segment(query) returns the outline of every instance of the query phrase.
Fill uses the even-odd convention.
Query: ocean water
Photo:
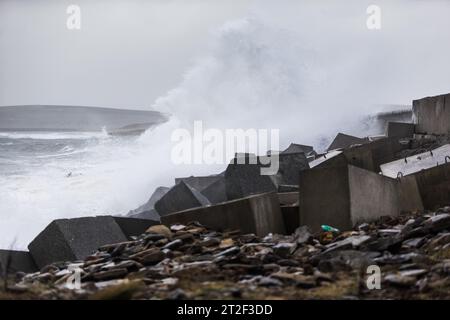
[[[152,180],[152,175],[144,169],[140,172],[136,170],[127,170],[127,167],[133,167],[137,162],[144,163],[144,156],[138,152],[142,149],[139,137],[110,136],[103,132],[0,132],[0,233],[0,248],[24,248],[52,219],[109,214],[122,214],[144,202],[151,192],[150,187],[145,184]]]

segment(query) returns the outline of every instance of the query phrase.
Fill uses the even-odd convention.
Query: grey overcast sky
[[[183,73],[206,48],[211,31],[221,26],[225,21],[244,16],[251,0],[69,0],[0,0],[0,105],[45,104],[61,104],[120,107],[127,108],[145,108],[152,105],[153,101],[181,81]],[[82,30],[70,31],[66,28],[67,8],[71,3],[81,7]]]
[[[138,108],[169,105],[173,109],[198,107],[201,114],[210,106],[224,110],[233,105],[237,110],[254,109],[268,119],[272,117],[261,113],[262,105],[269,111],[291,104],[294,109],[302,102],[302,116],[309,110],[317,111],[317,107],[339,106],[339,115],[345,107],[352,113],[360,104],[391,103],[410,103],[413,98],[450,92],[450,42],[450,0],[349,0],[343,1],[319,0],[0,0],[0,105],[43,104],[60,104]],[[66,28],[67,6],[74,3],[81,7],[82,30],[72,32]],[[382,8],[382,28],[378,31],[368,30],[366,8],[374,3]],[[165,96],[172,88],[181,88],[177,94],[155,104],[156,98]],[[247,23],[227,23],[250,17]]]

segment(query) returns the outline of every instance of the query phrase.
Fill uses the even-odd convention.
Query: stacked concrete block
[[[225,183],[227,199],[232,200],[242,198],[254,194],[273,192],[278,189],[270,176],[261,174],[261,166],[257,163],[250,163],[248,162],[244,164],[236,163],[229,164],[225,173]]]
[[[301,172],[300,177],[300,188],[301,192],[299,209],[300,213],[300,224],[309,226],[317,232],[322,224],[331,225],[343,230],[348,230],[358,223],[374,220],[382,216],[396,216],[406,209],[411,209],[410,205],[404,209],[404,199],[409,197],[413,203],[417,203],[420,210],[421,200],[417,190],[410,186],[407,181],[402,186],[398,180],[389,178],[354,166],[343,166],[316,168]]]
[[[450,133],[450,94],[446,94],[444,95],[434,96],[416,100],[413,101],[413,117],[417,133],[441,135]]]
[[[222,177],[201,191],[201,194],[207,198],[210,202],[211,204],[215,204],[227,201],[226,188],[225,178],[223,177]]]
[[[158,213],[154,208],[155,203],[165,195],[170,189],[170,188],[160,186],[156,189],[151,196],[147,202],[138,208],[130,211],[127,216],[135,218],[149,219],[152,220],[159,221],[160,218]]]
[[[240,230],[244,233],[253,233],[263,237],[269,233],[285,233],[285,228],[281,212],[277,194],[275,193],[267,193],[252,196],[215,205],[187,210],[163,216],[161,219],[164,224],[169,225],[179,223],[185,224],[193,221],[197,221],[204,225],[216,230],[222,231],[229,230]]]
[[[338,133],[338,134],[330,145],[327,149],[329,151],[338,149],[342,149],[351,147],[353,145],[359,145],[364,144],[369,142],[370,141],[366,138],[361,138],[341,133]]]
[[[138,236],[144,233],[150,226],[160,224],[160,222],[152,220],[127,217],[114,217],[115,222],[117,223],[126,237],[131,240],[133,237]]]
[[[363,145],[357,146],[340,151],[332,151],[324,155],[310,163],[310,167],[319,168],[341,166],[348,164],[355,166],[374,172],[379,172],[382,164],[398,159],[402,157],[402,151],[408,149],[410,143],[405,143],[397,138],[384,138]]]
[[[38,271],[38,269],[30,253],[25,251],[7,250],[0,250],[0,276],[10,274],[14,274],[18,272],[32,273]]]
[[[210,204],[209,200],[206,197],[196,190],[188,185],[183,181],[181,181],[173,187],[160,199],[155,203],[155,208],[158,213],[162,216],[171,213],[191,208],[205,206]]]
[[[179,184],[182,180],[184,182],[191,187],[200,192],[202,191],[212,184],[223,178],[221,175],[213,175],[209,176],[193,176],[181,178],[176,178],[175,180],[175,184]]]
[[[388,122],[386,128],[386,135],[387,137],[408,138],[413,138],[415,129],[415,125],[411,123],[392,122]]]
[[[52,222],[29,244],[28,248],[39,269],[53,262],[82,260],[103,245],[128,241],[128,239],[114,218],[110,216],[99,216],[97,217],[89,217],[70,219],[59,219]]]

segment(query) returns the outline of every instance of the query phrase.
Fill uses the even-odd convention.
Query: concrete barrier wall
[[[442,95],[415,100],[413,102],[413,116],[416,126],[416,132],[420,133],[435,134],[446,134],[450,132],[450,94]]]
[[[245,233],[254,233],[261,236],[264,236],[269,233],[285,233],[285,229],[281,213],[278,197],[276,193],[265,193],[206,207],[192,209],[178,212],[161,217],[161,222],[167,225],[178,223],[185,223],[196,221],[215,230],[220,231],[238,229]]]

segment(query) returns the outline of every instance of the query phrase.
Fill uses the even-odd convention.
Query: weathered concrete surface
[[[422,170],[431,168],[445,163],[450,160],[450,145],[446,144],[438,148],[422,153],[401,159],[383,164],[380,166],[382,174],[392,178],[396,178],[400,173],[404,176],[412,174]]]
[[[181,178],[176,178],[175,180],[175,184],[177,184],[181,182],[182,181],[196,190],[200,192],[202,191],[209,186],[222,178],[224,178],[220,175],[213,175],[209,176],[193,176]]]
[[[6,273],[11,274],[18,272],[32,273],[38,271],[38,269],[30,253],[25,251],[5,250],[0,250],[0,277]]]
[[[150,209],[150,210],[134,214],[128,215],[128,217],[132,218],[141,219],[145,219],[155,221],[160,221],[160,216],[158,212],[154,209]]]
[[[240,164],[232,163],[228,165],[225,174],[225,182],[227,199],[232,200],[242,198],[254,194],[273,192],[277,190],[277,187],[269,175],[261,175],[261,168],[259,164],[252,164],[247,162],[247,164]]]
[[[285,185],[282,184],[278,185],[278,191],[279,193],[294,192],[298,192],[299,190],[299,189],[298,185]]]
[[[298,191],[296,192],[288,192],[278,193],[278,196],[280,205],[287,205],[298,204],[299,198],[299,193]]]
[[[160,224],[159,220],[155,221],[147,219],[143,219],[127,217],[114,217],[115,222],[119,225],[124,235],[129,239],[134,236],[138,236],[145,232],[149,227],[153,225]]]
[[[206,207],[191,209],[160,217],[162,222],[167,225],[178,223],[185,224],[192,221],[197,221],[206,226],[218,231],[231,230],[240,230],[244,233],[254,233],[260,236],[263,236],[269,233],[285,233],[285,229],[279,203],[277,193],[265,193],[223,203]]]
[[[304,145],[300,144],[291,143],[288,148],[281,152],[281,154],[298,153],[299,153],[303,152],[309,160],[309,157],[313,157],[314,158],[317,154],[314,149],[313,146]]]
[[[300,224],[309,226],[315,231],[319,231],[322,224],[330,225],[343,230],[351,229],[355,224],[376,219],[382,216],[395,216],[403,211],[404,199],[408,196],[414,199],[413,204],[421,201],[416,188],[415,193],[409,194],[415,190],[407,181],[401,186],[399,181],[353,166],[344,166],[317,168],[300,172],[300,188],[301,192],[299,209],[300,213]]]
[[[143,205],[136,209],[130,211],[127,215],[128,216],[138,218],[142,218],[154,220],[159,220],[159,214],[154,210],[154,206],[157,201],[167,193],[170,189],[171,188],[159,186],[153,193],[147,202]]]
[[[96,217],[89,217],[70,219],[61,219],[52,221],[29,245],[28,248],[39,269],[53,262],[64,261],[71,261],[83,259],[102,245],[127,241],[127,239],[122,230],[113,217],[109,216],[100,216]]]
[[[347,164],[355,166],[374,172],[380,172],[380,165],[394,160],[399,159],[401,151],[408,149],[409,145],[408,143],[403,143],[397,138],[384,138],[362,145],[353,147],[340,151],[332,151],[317,159],[311,162],[309,166],[316,168],[320,168],[334,166],[343,166]]]
[[[398,183],[399,204],[402,212],[415,212],[424,210],[424,207],[419,187],[416,178],[413,176],[400,177],[402,178],[397,179]]]
[[[329,151],[338,149],[347,148],[353,145],[356,145],[368,143],[370,141],[366,138],[361,138],[341,133],[338,133],[338,134],[330,145],[327,149],[327,151]]]
[[[425,208],[431,210],[441,206],[446,206],[450,205],[450,163],[423,170],[414,174],[422,198],[423,204]]]
[[[227,201],[226,188],[225,178],[223,177],[222,177],[207,187],[203,190],[202,189],[201,194],[205,196],[210,202],[211,204],[215,204]]]
[[[415,129],[415,125],[411,123],[392,122],[388,122],[386,128],[386,135],[387,137],[408,138],[413,138],[414,133]]]
[[[308,160],[303,152],[293,153],[279,154],[279,169],[277,173],[274,178],[276,185],[298,185],[298,176],[300,171],[305,170],[310,168]]]
[[[295,231],[300,225],[299,206],[297,205],[282,205],[281,207],[281,211],[284,223],[286,230],[286,234],[293,234]]]
[[[435,134],[446,134],[450,133],[450,93],[442,95],[424,98],[413,101],[413,118],[416,125],[416,132],[420,133]]]
[[[204,206],[210,204],[209,200],[199,192],[185,183],[183,180],[173,187],[159,200],[155,204],[155,208],[158,213],[162,216],[171,213],[191,208]]]

